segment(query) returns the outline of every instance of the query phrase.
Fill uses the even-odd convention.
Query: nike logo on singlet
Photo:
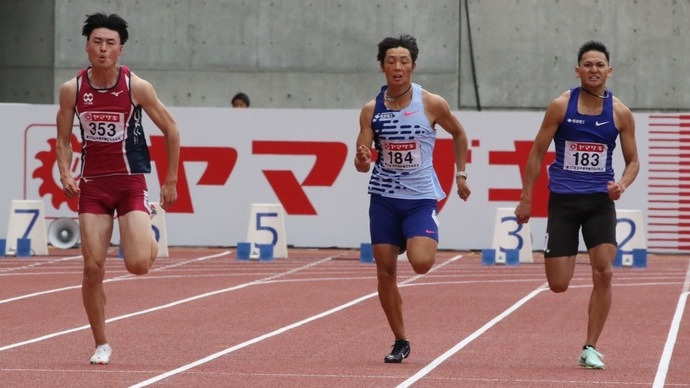
[[[609,123],[609,121],[601,122],[596,121],[595,123],[595,127],[596,125],[597,127]]]

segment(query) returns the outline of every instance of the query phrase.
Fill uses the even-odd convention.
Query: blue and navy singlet
[[[432,199],[439,200],[445,197],[433,167],[432,155],[436,137],[436,131],[426,117],[422,97],[422,89],[420,85],[412,83],[412,98],[409,106],[399,111],[395,110],[389,110],[384,104],[384,96],[387,86],[383,86],[377,96],[371,124],[374,134],[374,144],[378,154],[370,180],[368,190],[369,194],[378,194],[385,197],[404,199]]]

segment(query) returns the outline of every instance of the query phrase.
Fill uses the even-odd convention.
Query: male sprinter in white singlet
[[[612,264],[617,253],[616,230],[616,212],[614,203],[633,182],[640,170],[635,137],[635,123],[631,111],[606,88],[606,81],[613,71],[609,64],[609,52],[601,42],[589,41],[579,48],[576,72],[581,84],[561,94],[547,108],[542,124],[529,155],[524,175],[521,199],[514,212],[520,224],[527,222],[531,215],[532,192],[544,156],[551,142],[555,143],[556,159],[549,167],[549,199],[546,243],[544,252],[546,276],[551,290],[558,293],[565,292],[573,275],[578,251],[580,227],[588,252],[592,268],[593,287],[588,308],[589,313],[586,339],[578,361],[579,366],[591,369],[603,369],[602,354],[595,349],[609,312],[612,298]],[[619,135],[625,167],[620,180],[615,181],[611,158]]]
[[[453,136],[458,194],[463,201],[470,195],[465,168],[468,142],[464,128],[452,113],[445,99],[423,89],[411,80],[418,54],[416,39],[408,35],[396,37],[388,37],[379,43],[377,58],[387,83],[375,99],[368,102],[361,111],[355,166],[358,172],[369,172],[372,154],[370,148],[373,143],[378,154],[369,184],[370,204],[369,212],[371,241],[377,269],[379,299],[395,338],[392,350],[383,360],[387,363],[399,363],[410,354],[410,343],[404,329],[401,298],[397,285],[397,256],[406,249],[409,261],[415,273],[426,274],[434,264],[438,241],[437,201],[445,197],[434,171],[432,158],[438,124]]]
[[[160,206],[167,210],[177,199],[176,188],[179,158],[179,132],[173,117],[159,99],[150,83],[138,77],[118,61],[128,37],[127,22],[117,15],[98,13],[87,16],[82,32],[87,39],[86,46],[90,66],[61,86],[59,99],[60,105],[57,117],[57,161],[64,192],[70,199],[79,195],[79,216],[81,248],[84,259],[82,298],[97,349],[90,360],[92,364],[109,364],[112,350],[105,333],[105,291],[103,285],[105,261],[114,226],[113,216],[117,214],[125,266],[130,273],[137,275],[147,274],[159,251],[151,227],[150,214],[153,210],[148,203],[148,193],[144,174],[151,171],[149,153],[141,122],[143,109],[164,135],[167,149],[168,169],[160,194]],[[70,143],[75,112],[79,121],[82,140],[82,165],[81,178],[78,185],[71,173],[73,151]]]

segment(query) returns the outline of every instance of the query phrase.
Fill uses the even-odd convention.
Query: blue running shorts
[[[371,244],[388,244],[403,247],[408,238],[419,236],[423,236],[431,238],[438,242],[437,200],[431,199],[410,200],[384,197],[377,194],[371,194],[369,211]]]

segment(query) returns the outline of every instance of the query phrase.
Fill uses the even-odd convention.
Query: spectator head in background
[[[232,107],[237,108],[248,108],[250,105],[250,101],[248,96],[244,93],[240,92],[241,93],[238,93],[233,97],[231,101]]]

